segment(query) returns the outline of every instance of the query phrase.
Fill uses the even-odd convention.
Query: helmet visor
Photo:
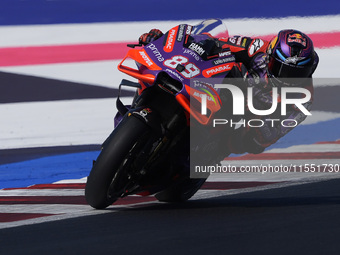
[[[292,65],[281,61],[272,56],[269,57],[268,69],[271,74],[275,77],[280,78],[300,78],[309,77],[309,76],[311,72],[311,67],[310,65],[306,66]]]

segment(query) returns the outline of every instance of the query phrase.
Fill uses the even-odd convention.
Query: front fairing
[[[215,112],[219,110],[221,105],[219,98],[219,91],[214,89],[214,86],[207,82],[201,82],[202,79],[210,78],[214,78],[214,82],[222,82],[234,65],[234,59],[229,48],[217,49],[217,40],[213,36],[227,36],[227,28],[221,20],[214,19],[204,21],[194,26],[186,24],[182,24],[175,27],[166,32],[163,36],[141,48],[137,49],[131,49],[127,55],[136,61],[138,69],[134,71],[130,68],[125,68],[125,73],[137,78],[142,86],[142,90],[149,87],[160,83],[159,77],[164,77],[164,73],[173,79],[178,81],[182,84],[181,89],[174,94],[184,109],[191,113],[190,102],[193,98],[197,101],[201,101],[202,95],[206,94],[210,100],[208,107],[211,111]],[[206,124],[209,120],[205,116],[199,120],[202,124]],[[200,119],[198,112],[194,118]]]

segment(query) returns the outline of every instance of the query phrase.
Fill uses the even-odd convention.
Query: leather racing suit
[[[218,38],[219,42],[222,44],[222,48],[229,47],[235,57],[236,63],[243,63],[238,66],[238,72],[245,78],[247,78],[247,86],[253,87],[253,104],[255,109],[269,109],[272,105],[272,87],[276,86],[272,79],[268,79],[267,62],[267,54],[266,52],[269,42],[258,38],[254,38],[237,36],[226,38]],[[237,131],[241,134],[232,137],[228,143],[228,148],[231,153],[243,153],[247,152],[256,154],[263,152],[265,148],[269,146],[285,135],[304,120],[307,116],[300,111],[301,110],[293,105],[287,105],[287,111],[285,116],[281,116],[280,105],[278,103],[278,108],[274,113],[269,116],[254,116],[248,112],[246,115],[248,119],[263,119],[263,125],[260,127],[250,127]],[[313,86],[312,79],[307,79],[306,83],[300,85],[311,92],[312,97],[304,106],[307,110],[311,109],[313,98]],[[318,63],[318,57],[314,62],[314,71]],[[278,102],[280,102],[280,89],[279,91]],[[265,119],[270,119],[273,121],[265,121]],[[246,71],[242,66],[246,67]]]

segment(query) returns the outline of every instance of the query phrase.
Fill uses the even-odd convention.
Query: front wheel
[[[114,130],[104,143],[102,147],[102,150],[94,164],[88,177],[85,189],[85,197],[88,204],[97,209],[103,209],[115,202],[122,194],[127,181],[125,173],[123,173],[124,164],[126,164],[131,156],[131,151],[139,144],[144,142],[146,137],[152,136],[152,129],[139,119],[135,117],[131,116],[123,119],[116,129]]]

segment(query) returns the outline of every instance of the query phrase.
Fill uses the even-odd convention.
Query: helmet
[[[271,40],[267,49],[268,57],[268,76],[271,78],[306,78],[311,76],[315,69],[314,60],[316,54],[314,51],[313,42],[308,36],[301,32],[296,30],[281,30],[276,37]]]

